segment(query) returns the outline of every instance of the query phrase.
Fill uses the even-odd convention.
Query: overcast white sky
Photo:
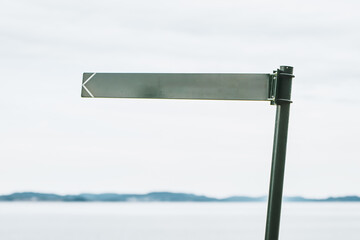
[[[3,0],[0,5],[0,73],[1,81],[0,114],[0,194],[22,191],[36,191],[62,193],[97,192],[141,193],[152,191],[181,191],[220,197],[232,195],[266,195],[268,190],[275,112],[275,107],[265,102],[93,99],[80,99],[82,72],[240,72],[268,73],[282,65],[294,66],[293,102],[291,112],[284,194],[317,197],[360,194],[360,126],[360,59],[360,28],[359,1],[308,1],[274,1],[156,0],[97,1],[73,0]]]

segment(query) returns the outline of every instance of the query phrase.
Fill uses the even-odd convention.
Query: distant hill
[[[218,201],[218,199],[209,197],[183,193],[159,192],[152,192],[147,194],[116,194],[112,193],[98,194],[82,194],[78,195],[89,201],[124,201],[129,202],[133,201],[146,202],[160,201],[169,202],[209,202]]]
[[[19,193],[15,193],[7,195],[0,195],[0,201],[40,201],[53,202],[57,201],[70,202],[263,202],[267,200],[267,197],[261,196],[263,197],[234,196],[226,198],[215,198],[199,195],[183,193],[161,192],[153,192],[145,194],[119,194],[113,193],[93,194],[87,193],[76,195],[62,195],[45,193],[29,192],[23,192]],[[332,197],[324,199],[316,199],[304,198],[300,196],[294,197],[284,197],[284,201],[289,202],[360,202],[360,197],[356,196]]]

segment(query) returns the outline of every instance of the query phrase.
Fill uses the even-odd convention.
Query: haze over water
[[[229,240],[242,239],[253,240],[263,239],[265,226],[266,204],[262,203],[65,203],[14,202],[0,204],[0,239],[13,240],[76,240],[118,239],[135,240],[216,240],[220,239]],[[316,240],[320,239],[333,240],[343,239],[350,240],[358,240],[360,235],[360,203],[284,203],[280,239],[303,240]]]

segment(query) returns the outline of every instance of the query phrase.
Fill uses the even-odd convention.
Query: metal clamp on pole
[[[291,90],[293,74],[293,67],[287,66],[281,66],[275,73],[273,79],[273,99],[272,104],[276,104],[277,108],[276,115],[274,139],[271,173],[268,203],[267,218],[266,225],[265,240],[278,240],[280,223],[282,199],[285,163],[289,116],[289,111],[291,100]]]
[[[275,104],[280,104],[283,102],[287,102],[291,103],[291,94],[292,82],[292,78],[294,78],[293,71],[293,67],[287,66],[281,66],[277,71],[277,80],[276,87],[275,100]]]

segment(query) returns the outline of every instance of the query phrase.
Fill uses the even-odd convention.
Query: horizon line
[[[92,192],[83,192],[75,194],[63,194],[51,192],[24,191],[19,191],[6,194],[0,194],[0,197],[9,197],[14,195],[25,194],[53,195],[61,197],[73,197],[85,195],[91,195],[95,196],[108,195],[126,196],[141,197],[149,195],[158,194],[169,194],[174,196],[177,195],[191,196],[198,197],[202,197],[211,200],[220,201],[237,198],[243,198],[261,201],[267,200],[268,195],[259,195],[255,196],[247,195],[232,195],[225,197],[213,197],[206,194],[199,194],[186,192],[160,191],[152,191],[144,193],[129,193],[107,192],[94,193]],[[301,195],[287,195],[283,196],[283,200],[290,200],[290,201],[294,200],[313,201],[340,200],[349,199],[351,198],[357,200],[355,201],[360,201],[360,196],[355,194],[351,195],[330,196],[324,197],[305,197]]]

